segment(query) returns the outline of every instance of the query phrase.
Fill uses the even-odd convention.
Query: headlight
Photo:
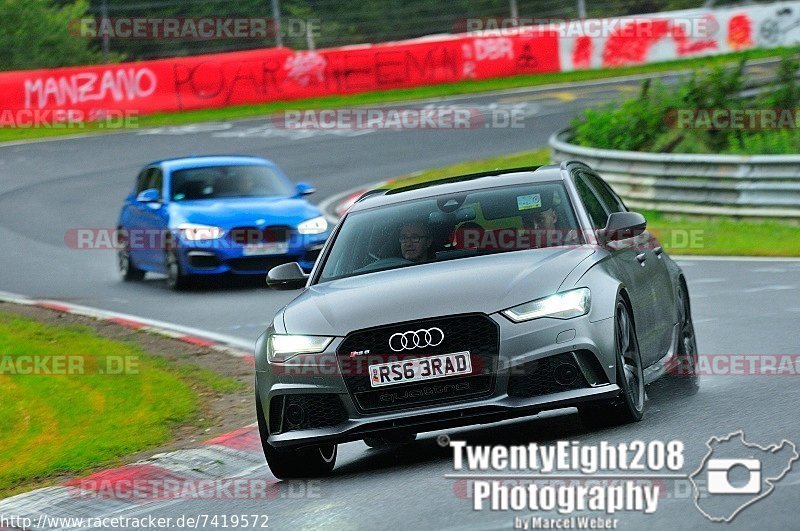
[[[544,317],[548,317],[560,319],[568,319],[584,315],[589,312],[591,303],[590,290],[586,287],[559,293],[505,310],[500,312],[514,322],[522,322]]]
[[[224,234],[224,230],[218,227],[214,226],[190,223],[183,223],[177,226],[182,237],[191,241],[219,239]]]
[[[273,335],[268,338],[267,348],[268,360],[271,362],[282,362],[300,354],[306,354],[319,353],[324,351],[332,341],[333,337],[293,335]]]
[[[298,225],[298,232],[301,234],[310,235],[323,233],[328,229],[328,223],[322,215],[302,222]]]

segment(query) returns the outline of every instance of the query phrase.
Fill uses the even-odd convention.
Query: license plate
[[[472,373],[470,352],[461,352],[439,355],[371,365],[368,367],[370,375],[371,386],[376,387],[469,374]]]
[[[267,243],[248,244],[244,246],[243,255],[247,256],[260,255],[265,255],[286,254],[288,251],[288,242],[269,242]]]

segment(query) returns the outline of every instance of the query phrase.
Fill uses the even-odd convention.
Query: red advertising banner
[[[389,43],[304,51],[281,48],[110,65],[0,73],[0,128],[14,121],[32,123],[59,120],[46,113],[58,113],[64,120],[101,118],[109,111],[143,114],[219,107],[427,85],[468,80],[581,69],[610,68],[733,52],[753,48],[772,48],[800,41],[800,27],[787,16],[786,4],[800,8],[800,3],[744,6],[734,8],[696,9],[618,18],[554,21],[503,31],[490,29],[506,27],[497,20],[472,20],[481,23],[484,31]]]
[[[391,43],[297,52],[282,48],[108,65],[0,73],[0,91],[3,111],[32,110],[80,110],[90,119],[107,111],[133,111],[143,114],[218,107],[311,97],[362,92],[513,75],[559,71],[558,39],[555,35],[539,34],[494,37],[458,36]]]

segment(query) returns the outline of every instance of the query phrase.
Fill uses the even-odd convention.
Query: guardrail
[[[630,208],[656,210],[661,212],[721,216],[800,219],[800,155],[755,155],[751,156],[688,154],[664,154],[589,148],[569,143],[572,131],[568,129],[553,134],[549,140],[553,162],[575,159],[585,162],[598,172],[616,191]]]

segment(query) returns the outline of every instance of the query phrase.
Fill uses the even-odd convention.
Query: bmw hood
[[[432,263],[361,275],[318,284],[307,289],[284,309],[283,318],[287,333],[300,334],[344,336],[354,330],[400,322],[446,315],[477,312],[488,314],[555,293],[566,277],[578,264],[595,252],[593,248],[584,246],[580,247],[542,249],[497,254]]]
[[[185,222],[217,226],[226,229],[242,226],[283,225],[294,225],[311,218],[321,215],[318,209],[304,199],[280,197],[265,197],[261,198],[233,198],[214,200],[207,200],[185,201],[170,204],[175,225]]]

